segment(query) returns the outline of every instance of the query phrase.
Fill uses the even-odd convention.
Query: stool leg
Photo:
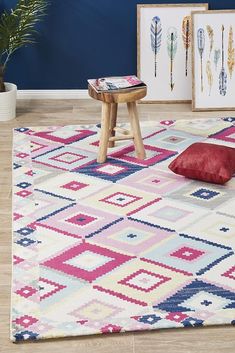
[[[134,138],[134,142],[136,154],[137,158],[141,159],[145,159],[146,157],[145,150],[142,138],[141,133],[139,122],[138,114],[136,104],[136,102],[128,102],[127,105],[131,126],[132,131]]]
[[[116,126],[117,116],[117,112],[118,104],[116,103],[111,103],[111,107],[110,122],[110,130],[111,132],[110,136],[115,136],[115,131],[113,130]],[[110,141],[108,145],[108,147],[114,147],[115,145],[115,141]]]
[[[110,135],[110,131],[109,127],[110,123],[110,118],[111,104],[104,102],[102,102],[102,110],[101,125],[101,129],[99,146],[99,150],[97,160],[98,163],[104,163],[106,160],[107,154],[108,142]]]

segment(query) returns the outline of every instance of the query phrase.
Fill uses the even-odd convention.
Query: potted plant
[[[0,121],[6,121],[15,118],[16,112],[16,101],[17,89],[16,84],[4,82],[4,76],[8,62],[15,51],[22,47],[35,42],[34,36],[36,32],[36,24],[44,17],[47,4],[47,0],[18,0],[15,8],[8,11],[4,10],[0,16]]]

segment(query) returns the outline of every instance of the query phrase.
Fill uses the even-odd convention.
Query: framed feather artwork
[[[192,111],[219,110],[235,110],[235,20],[235,10],[217,10],[215,11],[198,11],[192,12],[192,68],[193,73],[192,86],[193,94]]]
[[[209,9],[207,3],[200,4],[143,4],[137,5],[137,67],[138,77],[146,83],[148,87],[148,91],[147,96],[140,102],[144,103],[187,102],[192,100],[192,93],[191,89],[192,83],[192,64],[191,60],[192,40],[192,26],[191,11],[201,11]]]

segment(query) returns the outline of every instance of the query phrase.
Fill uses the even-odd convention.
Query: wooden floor
[[[100,121],[100,104],[91,100],[67,101],[43,100],[45,101],[18,101],[17,119],[7,123],[0,123],[0,352],[5,353],[23,352],[46,353],[60,352],[67,353],[114,353],[118,352],[127,353],[206,353],[235,353],[235,328],[231,326],[190,329],[181,329],[163,330],[141,333],[113,334],[115,335],[81,337],[63,340],[40,341],[32,345],[32,343],[14,344],[9,341],[10,284],[11,280],[11,159],[12,137],[12,128],[22,126],[58,125],[91,123]],[[201,117],[235,116],[235,112],[224,112],[192,113],[189,105],[184,104],[176,105],[151,105],[141,104],[139,108],[141,120],[148,120],[183,119]],[[126,110],[123,105],[119,112],[120,120],[125,119]]]

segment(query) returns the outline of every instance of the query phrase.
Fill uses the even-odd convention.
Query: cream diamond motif
[[[72,265],[72,266],[83,269],[87,271],[92,271],[97,268],[104,265],[105,264],[112,260],[112,258],[98,254],[96,254],[88,250],[79,255],[72,258],[63,263],[67,264]]]

